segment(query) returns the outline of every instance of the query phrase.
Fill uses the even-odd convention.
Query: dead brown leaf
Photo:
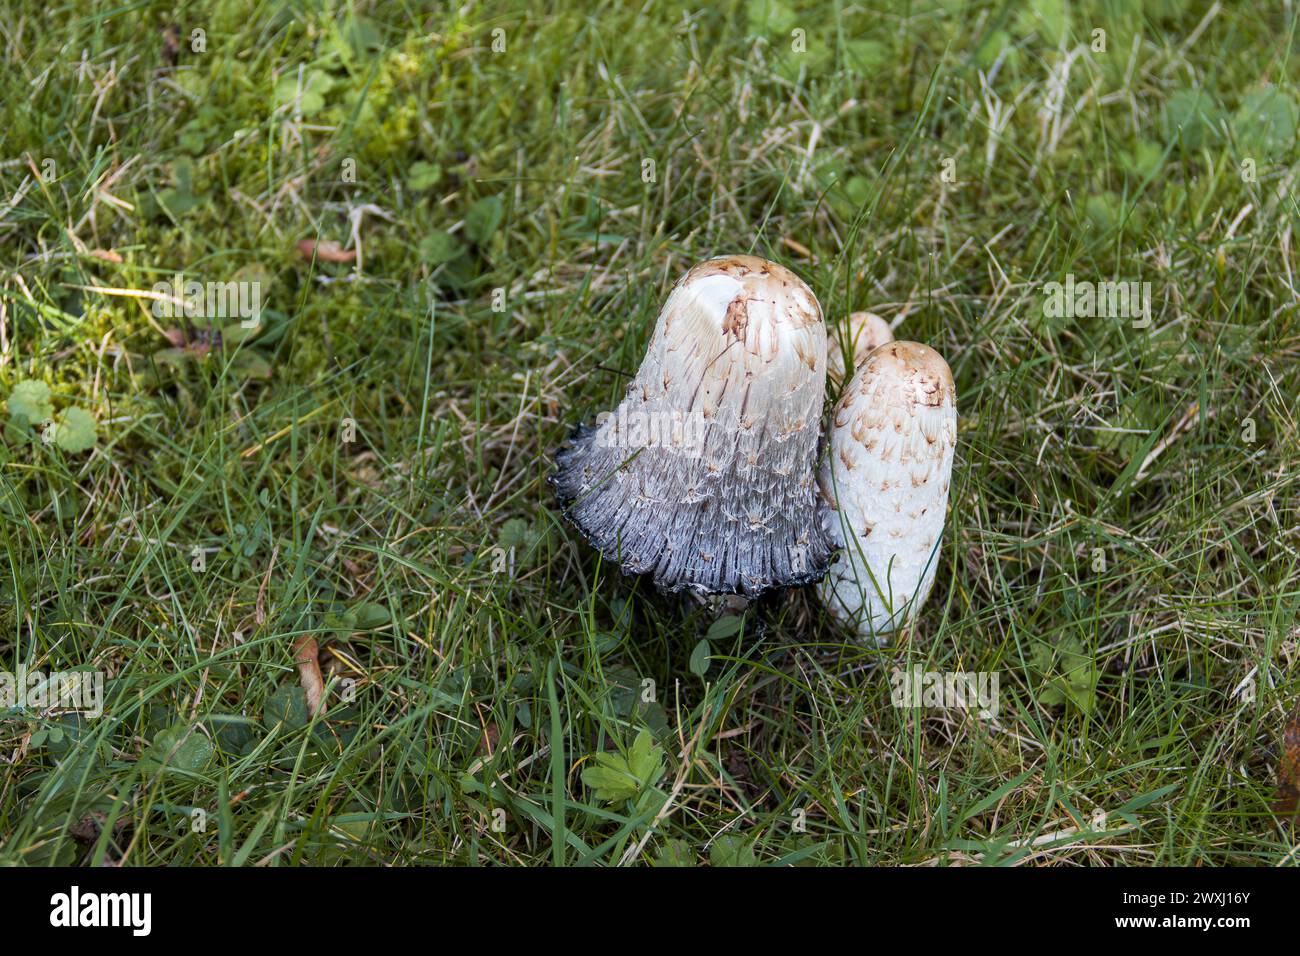
[[[339,263],[349,263],[355,261],[357,254],[355,250],[344,250],[338,242],[333,240],[318,240],[304,239],[297,244],[297,248],[301,255],[308,259],[314,258],[323,261]]]
[[[162,33],[162,60],[168,67],[176,64],[180,49],[180,32],[178,27],[174,24],[166,26]]]
[[[208,355],[214,346],[220,342],[220,332],[213,330],[199,330],[171,327],[162,331],[164,336],[174,349],[178,349],[197,359],[201,359]]]
[[[478,744],[475,753],[479,755],[484,755],[491,757],[494,752],[499,741],[500,733],[498,725],[493,721],[489,721],[482,729]]]
[[[1279,764],[1278,798],[1274,805],[1275,813],[1294,816],[1300,808],[1300,701],[1285,725],[1283,736],[1283,750]]]
[[[107,815],[100,811],[93,811],[69,827],[69,833],[75,839],[81,842],[92,843],[96,841],[102,831],[103,824],[107,819]]]
[[[324,711],[324,684],[319,662],[319,648],[316,640],[308,635],[302,635],[295,641],[294,650],[295,663],[298,668],[300,680],[306,699],[308,711],[313,715]]]
[[[80,865],[85,866],[92,862],[96,842],[100,839],[108,820],[108,815],[101,811],[93,811],[69,826],[69,833],[84,850]],[[112,857],[111,853],[122,854],[121,841],[126,837],[129,820],[125,817],[120,817],[114,823],[109,838],[108,849],[100,865],[106,867],[120,867],[120,862]]]

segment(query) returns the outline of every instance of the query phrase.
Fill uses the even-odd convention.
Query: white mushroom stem
[[[944,525],[956,439],[955,386],[945,359],[929,347],[911,342],[893,342],[875,349],[857,370],[834,410],[827,455],[818,479],[826,509],[823,516],[828,532],[843,549],[820,586],[821,597],[833,617],[871,641],[889,635],[914,616],[933,586]]]
[[[870,353],[881,345],[894,341],[893,329],[885,319],[871,312],[859,311],[848,316],[849,338],[853,369],[859,368]],[[845,377],[844,353],[839,342],[833,336],[828,346],[828,380],[838,386]]]
[[[729,256],[709,260],[691,269],[675,286],[661,311],[644,360],[618,409],[579,433],[559,452],[553,481],[566,514],[604,556],[631,573],[648,573],[662,590],[754,596],[768,589],[818,580],[828,564],[833,547],[819,519],[814,470],[826,371],[826,332],[819,305],[806,284],[786,268],[753,256]]]

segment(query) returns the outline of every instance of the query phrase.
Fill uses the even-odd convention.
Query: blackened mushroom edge
[[[757,257],[737,255],[710,259],[695,266],[674,286],[658,317],[645,357],[619,408],[598,418],[596,426],[582,426],[558,452],[552,480],[565,515],[600,553],[630,574],[648,574],[662,592],[690,591],[698,595],[739,594],[752,599],[769,590],[814,582],[824,576],[835,548],[821,519],[815,477],[819,425],[825,390],[827,338],[821,310],[811,289],[786,267]]]

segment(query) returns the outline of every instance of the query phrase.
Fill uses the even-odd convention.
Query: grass
[[[105,671],[105,716],[94,720],[25,706],[0,711],[0,862],[240,865],[743,863],[866,864],[1295,864],[1294,831],[1271,814],[1283,720],[1300,696],[1297,371],[1295,12],[1280,4],[1068,2],[740,3],[439,4],[274,2],[31,4],[0,0],[0,250],[0,396],[27,379],[49,384],[53,409],[84,408],[99,422],[95,448],[71,453],[11,420],[0,443],[0,669]],[[810,590],[766,600],[735,623],[619,576],[560,521],[546,482],[550,453],[571,426],[617,404],[669,285],[693,262],[720,252],[754,252],[789,264],[815,288],[838,342],[850,310],[871,308],[946,356],[957,380],[961,432],[937,587],[909,639],[880,650],[835,631]],[[203,281],[262,281],[264,322],[252,338],[159,318],[138,295],[180,272]],[[998,674],[1002,696],[995,721],[958,709],[892,707],[890,672],[911,668]],[[1049,318],[1043,286],[1067,278],[1151,282],[1151,326],[1113,317]],[[315,639],[330,699],[323,717],[307,713],[294,646]],[[301,241],[339,242],[357,261],[304,256]],[[597,796],[598,766],[626,788]]]

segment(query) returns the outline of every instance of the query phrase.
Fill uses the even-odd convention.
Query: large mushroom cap
[[[661,311],[644,359],[619,408],[577,433],[557,455],[553,481],[566,515],[602,554],[630,573],[648,573],[661,590],[754,596],[770,589],[818,580],[826,569],[833,547],[819,520],[813,473],[826,370],[826,333],[819,305],[809,286],[783,266],[753,256],[724,256],[697,264],[676,284]]]
[[[892,342],[875,349],[858,369],[835,408],[829,439],[829,453],[818,478],[821,494],[828,507],[824,515],[828,533],[844,548],[821,585],[822,598],[833,616],[866,637],[884,636],[901,626],[924,602],[933,584],[944,523],[956,440],[955,386],[948,365],[934,349],[912,342]]]
[[[886,320],[872,312],[860,311],[849,314],[849,345],[851,350],[852,368],[858,369],[870,353],[881,345],[894,341],[893,329]],[[832,339],[828,347],[828,379],[837,385],[843,380],[845,373],[844,356],[839,342]]]

